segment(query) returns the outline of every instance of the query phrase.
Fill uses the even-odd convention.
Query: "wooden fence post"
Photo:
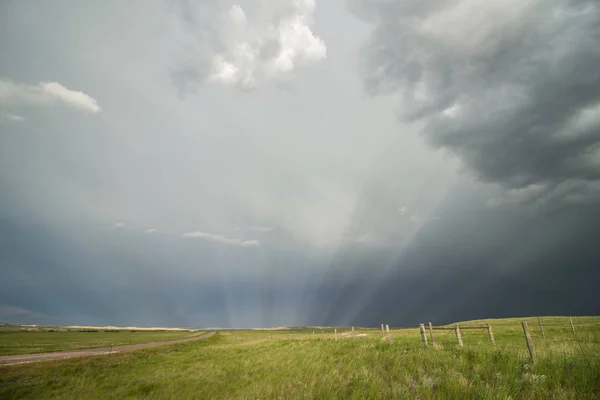
[[[389,325],[386,324],[386,328],[387,332],[388,340],[390,343],[392,340],[390,333],[389,326]]]
[[[539,327],[541,332],[542,338],[546,339],[545,338],[545,335],[542,324],[540,317],[538,315],[537,319]]]
[[[535,351],[532,339],[528,330],[528,326],[526,321],[522,321],[522,326],[524,334],[527,344],[529,352],[532,362],[535,361]]]
[[[429,322],[429,330],[431,342],[432,345],[435,345],[434,337],[433,332],[432,324],[433,323]]]
[[[384,324],[381,324],[381,330],[382,338],[386,337],[385,336],[384,331]]]
[[[570,324],[572,329],[572,333],[575,334],[574,323],[573,325],[572,317],[569,317]]]
[[[460,328],[458,324],[455,324],[455,328],[458,345],[461,347],[463,346],[463,343]]]
[[[357,339],[356,338],[356,336],[354,326],[352,328],[352,332],[353,340]]]
[[[420,328],[421,339],[423,344],[426,346],[428,345],[427,342],[427,338],[425,330],[424,324],[420,324],[419,328]]]
[[[335,337],[336,342],[337,340],[337,328],[335,328],[334,331]]]
[[[489,337],[492,344],[495,345],[495,340],[492,329],[491,324],[488,324],[487,327]]]

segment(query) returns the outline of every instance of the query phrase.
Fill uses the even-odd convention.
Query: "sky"
[[[600,245],[600,7],[595,0],[496,0],[394,0],[150,0],[87,2],[68,0],[49,2],[7,0],[0,7],[0,322],[52,324],[214,327],[263,327],[305,325],[411,326],[425,322],[443,323],[478,318],[542,315],[599,315]]]

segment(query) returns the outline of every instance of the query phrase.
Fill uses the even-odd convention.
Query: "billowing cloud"
[[[193,232],[189,232],[182,235],[185,238],[198,238],[217,243],[245,247],[257,247],[261,245],[258,240],[246,240],[234,238],[230,238],[223,235],[210,233],[199,231],[195,231]]]
[[[564,12],[548,13],[543,8],[564,6],[565,2],[516,2],[384,0],[355,2],[357,13],[378,26],[365,54],[365,77],[373,93],[393,92],[372,100],[360,95],[353,57],[371,28],[344,11],[340,1],[321,1],[309,30],[327,41],[327,59],[282,73],[274,78],[256,66],[280,53],[279,39],[263,45],[259,64],[236,63],[266,89],[240,96],[236,89],[223,90],[219,79],[209,82],[217,55],[233,64],[232,50],[236,42],[256,43],[254,35],[297,14],[293,0],[170,0],[166,2],[13,2],[0,17],[6,40],[0,40],[0,75],[31,86],[49,79],[96,97],[111,118],[64,118],[77,112],[60,97],[44,97],[46,103],[0,103],[0,114],[10,113],[45,122],[0,124],[0,304],[19,308],[0,310],[17,322],[88,325],[207,326],[240,327],[303,325],[414,326],[423,320],[435,323],[519,315],[599,315],[598,284],[600,205],[575,206],[531,217],[521,204],[576,204],[587,199],[591,179],[541,180],[535,167],[547,142],[585,137],[598,124],[598,108],[592,104],[569,114],[553,135],[512,134],[515,124],[528,128],[526,104],[561,105],[594,89],[595,70],[583,68],[585,58],[594,58],[596,38],[583,12],[566,13],[571,22],[543,41],[533,40]],[[506,185],[484,185],[456,173],[456,160],[424,146],[423,137],[458,154],[481,178]],[[173,87],[159,77],[174,70],[186,90],[202,84],[203,89],[183,103],[172,97]],[[497,172],[497,165],[536,177],[530,185],[515,185]],[[529,149],[531,166],[508,144],[521,140],[542,146]],[[522,98],[484,95],[489,88],[503,87],[523,89]],[[293,79],[302,84],[300,91],[270,90]],[[165,12],[166,4],[178,1],[180,17]],[[591,83],[575,93],[569,87],[586,79]],[[415,103],[403,96],[415,81]],[[569,0],[569,6],[590,4],[590,0]],[[394,123],[394,110],[399,110],[405,123]],[[507,109],[506,118],[496,117],[501,104]],[[550,58],[553,69],[540,62],[539,56]],[[47,62],[47,54],[70,63],[52,62]],[[483,126],[476,137],[472,126],[478,121]],[[45,316],[29,319],[29,311]],[[553,83],[544,88],[537,79]],[[470,110],[480,103],[482,113]],[[570,66],[573,76],[561,71]],[[555,97],[537,95],[542,90]]]
[[[487,206],[494,207],[506,205],[535,204],[540,211],[549,211],[565,205],[580,205],[587,204],[594,199],[600,199],[600,180],[593,181],[578,179],[570,179],[551,186],[548,184],[533,184],[523,188],[512,189],[508,190],[504,196],[488,199]]]
[[[364,82],[369,93],[397,93],[400,100],[399,113],[401,119],[418,127],[433,145],[450,149],[483,181],[498,183],[511,191],[507,200],[494,200],[493,204],[527,201],[543,207],[556,207],[575,201],[579,203],[595,201],[600,198],[597,186],[600,179],[600,50],[600,5],[592,0],[546,2],[542,0],[527,1],[507,0],[488,2],[474,0],[430,1],[402,1],[350,0],[350,9],[376,27],[363,51]]]
[[[296,71],[326,58],[327,50],[326,43],[312,31],[314,13],[316,5],[315,0],[288,0],[276,3],[259,2],[258,7],[247,7],[255,12],[249,15],[241,5],[234,4],[224,12],[215,7],[206,4],[193,7],[190,3],[180,1],[182,18],[186,21],[193,39],[192,51],[196,52],[187,65],[183,66],[175,72],[174,77],[179,85],[188,86],[192,83],[207,81],[246,90],[256,88],[269,81],[285,81]],[[215,23],[206,21],[206,14],[216,13]]]
[[[51,106],[60,103],[81,111],[92,113],[98,113],[102,110],[95,99],[88,95],[80,91],[71,90],[56,82],[41,82],[36,85],[19,84],[7,79],[0,79],[0,107],[34,107]]]

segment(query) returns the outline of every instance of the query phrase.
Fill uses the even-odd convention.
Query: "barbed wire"
[[[533,320],[528,320],[524,319],[519,321],[502,323],[496,322],[489,324],[493,327],[498,326],[508,326],[521,327],[521,322],[523,321],[537,325],[539,321]],[[543,321],[541,321],[543,327],[562,327],[571,328],[570,322],[560,323],[546,323]],[[587,327],[591,327],[600,328],[599,324],[580,324],[574,323],[574,328]],[[446,325],[434,326],[436,328],[454,329],[454,326]],[[462,326],[459,324],[460,327],[467,327],[471,325],[467,325]],[[401,328],[404,329],[414,329],[419,327],[413,328]],[[472,325],[478,325],[475,321]]]
[[[508,322],[490,323],[491,329],[499,327],[494,336],[496,343],[490,343],[485,332],[488,328],[488,323],[478,323],[474,321],[469,325],[458,325],[461,330],[461,335],[464,342],[460,348],[468,349],[472,348],[493,351],[509,351],[519,357],[529,358],[527,346],[523,335],[521,322],[525,321],[530,324],[529,334],[534,341],[537,357],[546,358],[554,355],[570,359],[583,359],[589,366],[591,361],[600,360],[600,352],[596,350],[599,345],[600,325],[596,324],[571,322],[565,318],[564,323],[554,320],[550,323],[545,322],[543,318],[536,318]],[[456,324],[433,327],[434,331],[427,332],[427,336],[433,335],[433,345],[439,349],[445,350],[454,349],[459,346],[456,340],[448,336],[456,332]],[[410,328],[390,328],[392,335],[392,341],[402,345],[403,340],[412,338],[412,332],[409,336],[401,333],[414,331],[418,327]],[[317,330],[315,339],[334,338],[330,330],[325,336]],[[305,340],[312,338],[309,332],[299,336]],[[348,334],[352,331],[339,330],[338,335]],[[554,346],[554,343],[562,343],[566,346]],[[379,333],[377,328],[373,328],[373,332]],[[419,340],[419,336],[415,336],[415,341]],[[523,345],[518,344],[520,339]],[[429,326],[425,326],[426,331]]]
[[[582,357],[589,363],[588,358],[600,359],[600,355],[586,354],[583,350],[579,355],[579,351],[575,350],[570,352],[558,350],[559,349],[541,349],[537,348],[538,357],[546,357],[552,354],[559,354],[565,357],[565,358]],[[468,343],[461,346],[466,349],[473,348],[481,348],[492,351],[497,350],[503,351],[504,350],[514,350],[521,353],[524,355],[527,353],[527,348],[525,345],[521,346],[509,345],[504,344],[500,345],[485,344],[479,343]],[[451,347],[455,348],[458,344],[455,344]]]
[[[545,338],[541,336],[535,335],[536,336],[532,335],[531,336],[541,340],[542,342],[545,341],[568,342],[566,343],[585,343],[596,344],[600,345],[600,341],[580,340],[574,339],[546,338],[548,337]]]

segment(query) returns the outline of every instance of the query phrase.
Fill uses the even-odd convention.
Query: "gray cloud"
[[[543,208],[598,200],[598,181],[600,177],[600,51],[600,6],[593,0],[547,2],[506,0],[484,3],[472,0],[402,2],[358,0],[348,2],[354,14],[375,25],[375,29],[363,50],[364,83],[369,94],[396,93],[400,99],[399,114],[401,119],[418,127],[433,145],[450,149],[482,180],[497,183],[513,191],[506,203],[514,200],[535,203]]]
[[[410,50],[418,68],[404,69],[436,89],[436,97],[423,96],[423,103],[398,107],[395,99],[419,98],[419,86],[403,98],[407,80],[390,73],[402,57],[381,46],[364,50],[369,60],[384,60],[391,69],[370,84],[373,93],[395,93],[391,96],[365,97],[355,66],[358,47],[368,36],[368,26],[344,11],[344,3],[320,1],[310,29],[327,44],[327,58],[281,78],[295,90],[278,90],[262,73],[265,60],[273,59],[283,50],[276,36],[265,35],[252,71],[264,89],[241,94],[217,84],[207,84],[216,54],[231,57],[232,44],[244,39],[222,20],[237,2],[243,9],[249,29],[264,22],[260,30],[294,15],[293,1],[266,0],[170,2],[164,0],[84,2],[72,0],[56,3],[13,2],[0,17],[1,74],[26,85],[53,81],[96,97],[102,107],[102,118],[88,118],[60,100],[52,100],[57,107],[3,106],[0,114],[13,113],[27,118],[27,123],[6,122],[0,130],[0,303],[14,320],[31,321],[28,311],[51,323],[121,325],[263,326],[305,324],[405,324],[419,322],[435,312],[433,321],[543,313],[598,313],[594,268],[600,258],[596,246],[598,212],[589,203],[590,177],[541,181],[537,169],[507,163],[508,178],[496,172],[500,153],[489,157],[493,168],[478,167],[480,178],[504,184],[504,189],[457,174],[457,159],[438,146],[446,146],[467,161],[484,149],[499,152],[493,118],[482,114],[479,123],[468,106],[453,108],[457,84],[465,85],[465,96],[479,100],[479,88],[498,87],[498,77],[467,76],[476,48],[503,54],[485,41],[504,40],[495,21],[517,19],[535,3],[514,4],[512,18],[481,4],[475,11],[495,17],[466,19],[462,25],[485,19],[481,30],[492,29],[494,34],[462,35],[454,29],[434,44],[387,21],[394,48]],[[439,14],[449,21],[428,25],[429,31],[440,26],[456,27],[440,2],[380,1],[354,4],[370,24],[409,14],[427,21]],[[571,140],[596,127],[597,113],[590,106],[568,118],[554,136]],[[513,182],[511,168],[534,176],[533,184]],[[473,136],[472,124],[484,124],[490,117],[491,135]],[[178,100],[171,80],[179,80],[183,92],[194,89],[194,95]],[[526,212],[530,203],[553,209],[542,216]],[[540,84],[527,81],[523,98],[528,101]],[[568,165],[574,171],[595,159],[592,154]],[[442,104],[446,95],[441,77],[450,76],[449,105]],[[377,63],[365,62],[366,76],[377,75]],[[513,99],[504,103],[516,120],[518,103]],[[511,301],[497,302],[504,292],[519,292]],[[465,142],[455,131],[458,123],[465,125]],[[427,146],[419,132],[424,129],[434,146]],[[397,123],[394,112],[400,108],[404,122]],[[443,136],[443,118],[448,118],[448,136]],[[508,53],[523,45],[515,38]],[[414,38],[424,41],[421,47],[410,43]],[[501,74],[513,65],[499,65]],[[567,64],[558,53],[557,64]]]
[[[0,114],[0,123],[16,123],[25,121],[25,118],[17,114],[9,113],[2,113],[4,114]]]
[[[15,321],[21,322],[28,320],[32,322],[38,322],[43,321],[46,316],[36,312],[19,307],[8,305],[4,305],[0,304],[0,321],[6,322]]]
[[[274,231],[274,228],[261,226],[251,226],[249,227],[248,227],[244,230],[250,231],[262,233],[270,232]]]

